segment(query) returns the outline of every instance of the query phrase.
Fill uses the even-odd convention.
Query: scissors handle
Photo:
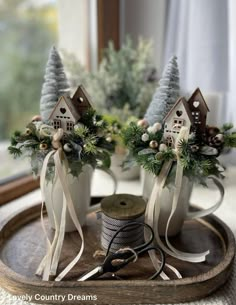
[[[125,250],[121,249],[121,251],[117,251],[116,253],[109,255],[105,258],[103,265],[103,268],[104,272],[109,272],[113,273],[116,272],[124,267],[134,260],[137,256],[137,255],[134,250],[129,249]]]
[[[139,256],[145,253],[153,250],[159,252],[161,257],[160,263],[160,267],[149,279],[155,279],[162,271],[165,265],[165,256],[163,251],[159,248],[151,245],[154,238],[154,234],[151,227],[145,223],[132,222],[124,226],[117,231],[112,238],[108,246],[107,252],[103,264],[96,267],[90,271],[79,278],[78,281],[82,281],[91,280],[95,279],[108,272],[112,273],[116,272],[124,267],[134,260]],[[146,242],[136,247],[132,248],[127,248],[121,249],[114,253],[109,255],[110,248],[115,237],[122,231],[126,228],[131,226],[138,225],[143,225],[141,226],[148,228],[150,232],[150,239]]]
[[[109,269],[110,267],[113,271],[112,272],[114,272],[119,270],[125,266],[129,263],[134,260],[135,256],[134,253],[136,253],[136,257],[137,257],[145,253],[153,250],[159,253],[161,257],[160,262],[160,267],[152,276],[147,279],[151,280],[154,279],[163,271],[165,264],[165,255],[162,249],[159,248],[151,245],[154,239],[154,234],[153,230],[149,224],[137,222],[134,221],[123,226],[118,230],[116,232],[113,236],[108,246],[107,253],[106,251],[107,262],[105,258],[104,264],[105,262],[106,264],[106,268],[107,272],[111,272]],[[149,240],[138,246],[133,248],[133,253],[129,251],[127,251],[123,253],[118,252],[114,254],[115,256],[115,254],[123,256],[123,262],[121,261],[119,265],[113,266],[109,266],[109,265],[113,260],[113,258],[109,256],[109,251],[112,244],[117,235],[125,229],[132,226],[136,226],[134,225],[140,225],[148,229],[150,233],[150,237]]]

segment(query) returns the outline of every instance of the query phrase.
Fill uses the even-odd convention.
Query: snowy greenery
[[[51,49],[46,67],[44,79],[45,81],[42,87],[40,105],[40,112],[43,121],[47,121],[52,111],[60,96],[68,92],[69,92],[69,85],[65,74],[63,65],[59,54],[55,47]]]
[[[225,124],[219,131],[225,140],[220,145],[209,147],[206,138],[202,135],[193,135],[189,137],[188,141],[182,140],[178,143],[180,161],[184,170],[184,175],[188,177],[191,180],[206,186],[206,182],[208,175],[214,175],[219,178],[223,178],[224,169],[220,164],[218,157],[224,150],[232,147],[236,148],[236,133],[233,129],[233,124]],[[124,142],[130,152],[129,158],[125,167],[129,167],[129,163],[133,165],[134,161],[148,171],[158,176],[165,162],[171,160],[173,161],[173,166],[167,183],[173,182],[171,179],[175,177],[176,163],[177,157],[176,150],[169,147],[162,149],[163,144],[163,129],[159,130],[155,133],[149,132],[147,128],[143,126],[139,126],[134,123],[129,123],[131,124],[122,131]],[[206,154],[202,148],[208,148],[209,151],[216,151],[216,154]],[[158,144],[156,148],[151,148],[150,143],[155,140]],[[148,140],[144,139],[143,135],[147,136]]]
[[[110,155],[114,150],[116,142],[109,126],[102,116],[98,115],[93,109],[90,109],[83,114],[78,125],[75,125],[74,130],[68,134],[66,132],[60,141],[65,155],[68,161],[69,171],[73,176],[78,177],[84,165],[89,163],[92,167],[109,168],[110,166]],[[49,133],[51,127],[40,121],[28,123],[24,132],[15,131],[11,138],[11,144],[8,148],[10,154],[17,158],[21,156],[27,157],[30,159],[32,171],[35,176],[39,175],[45,158],[50,151],[55,151],[52,141],[52,134]],[[53,158],[50,158],[47,168],[47,179],[50,180],[54,177],[55,169]],[[46,133],[42,134],[41,129],[43,125]]]
[[[125,42],[121,47],[119,51],[115,50],[113,43],[109,44],[108,48],[104,50],[102,59],[97,71],[93,73],[89,72],[71,55],[65,53],[64,61],[71,87],[75,89],[78,83],[82,83],[86,88],[88,92],[92,97],[96,108],[101,109],[102,113],[108,113],[120,118],[122,117],[122,121],[126,121],[131,115],[139,117],[143,116],[150,101],[156,86],[156,72],[151,60],[152,50],[152,46],[151,42],[140,39],[136,47],[128,37]]]
[[[169,111],[180,95],[179,88],[179,73],[176,56],[172,56],[169,61],[164,70],[162,77],[159,82],[159,86],[154,94],[151,102],[149,106],[145,115],[145,118],[148,122],[150,126],[157,122],[162,122],[164,118]]]

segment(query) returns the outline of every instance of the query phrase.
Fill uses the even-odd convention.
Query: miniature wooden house
[[[85,111],[87,111],[91,106],[88,96],[85,90],[82,85],[80,85],[71,99],[70,96],[68,96],[64,95],[60,97],[51,114],[49,118],[49,119],[52,123],[52,124],[55,129],[61,128],[67,133],[72,131],[74,127],[74,126],[79,120]]]
[[[77,89],[72,98],[72,102],[75,108],[79,113],[81,115],[90,108],[91,108],[91,101],[89,96],[87,92],[83,86],[81,84]]]
[[[188,101],[188,105],[192,115],[194,122],[194,130],[197,132],[205,133],[206,125],[207,113],[209,110],[204,98],[199,88],[197,88],[191,96]]]
[[[79,113],[76,110],[71,101],[69,96],[61,96],[58,101],[53,110],[49,118],[52,122],[52,124],[55,129],[62,128],[65,132],[69,132],[73,130],[74,125],[76,124],[80,117]]]
[[[179,133],[182,126],[185,126],[191,128],[191,127],[193,123],[193,118],[188,106],[188,104],[184,97],[180,97],[171,109],[164,119],[164,138],[167,146],[172,147],[174,147],[176,139],[177,139]]]

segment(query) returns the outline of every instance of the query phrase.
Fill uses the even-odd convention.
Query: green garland
[[[178,145],[181,163],[184,169],[184,175],[189,177],[192,180],[204,185],[206,185],[207,176],[214,175],[220,178],[224,178],[223,171],[224,171],[217,158],[224,150],[225,148],[236,147],[236,133],[231,131],[234,125],[230,124],[226,124],[220,129],[216,128],[222,136],[223,140],[221,144],[217,143],[217,149],[212,143],[209,147],[208,139],[195,134],[194,133],[190,135],[188,141],[181,140]],[[130,152],[129,157],[123,166],[129,166],[129,164],[133,164],[134,161],[148,171],[152,173],[156,176],[158,176],[165,161],[173,160],[174,162],[167,182],[173,181],[176,165],[176,154],[174,149],[167,147],[164,150],[160,149],[162,142],[164,145],[163,136],[163,129],[156,132],[149,132],[147,128],[142,126],[139,126],[135,123],[131,123],[128,127],[124,128],[122,132],[122,136],[125,144],[128,148]],[[216,151],[217,153],[213,155],[207,155],[205,152],[206,149]],[[151,141],[155,141],[157,147],[153,148],[150,145]],[[148,139],[144,142],[142,138],[145,133]]]
[[[113,151],[116,143],[111,133],[109,125],[100,115],[96,114],[95,110],[90,109],[82,117],[71,133],[66,133],[61,141],[62,146],[67,158],[69,166],[69,173],[77,177],[85,164],[90,164],[93,168],[97,167],[110,168],[110,155]],[[38,122],[32,122],[27,125],[25,132],[15,131],[11,139],[11,144],[8,148],[9,152],[16,158],[23,156],[29,157],[30,159],[32,171],[34,175],[39,176],[45,156],[54,149],[52,145],[52,135],[45,136],[40,133],[40,128],[44,122],[36,121]],[[52,157],[49,161],[47,169],[47,179],[53,179],[55,169]]]

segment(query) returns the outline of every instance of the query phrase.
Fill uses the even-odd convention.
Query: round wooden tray
[[[34,274],[45,252],[45,241],[40,221],[40,205],[36,205],[17,213],[0,225],[0,285],[12,294],[17,295],[31,295],[34,302],[40,302],[39,295],[49,298],[42,303],[59,304],[55,296],[64,295],[66,300],[62,304],[74,304],[79,302],[71,301],[71,295],[90,298],[89,304],[140,304],[173,303],[184,302],[198,299],[208,295],[225,283],[231,271],[235,250],[234,236],[229,228],[215,216],[210,216],[201,221],[186,221],[181,234],[172,239],[172,243],[181,250],[195,252],[211,250],[206,262],[196,264],[179,261],[171,257],[167,257],[167,263],[174,265],[181,273],[184,279],[164,281],[159,278],[153,281],[144,280],[154,272],[149,256],[142,257],[136,262],[119,272],[118,276],[123,280],[115,280],[108,275],[96,281],[79,282],[75,281],[78,277],[98,264],[101,260],[93,258],[94,252],[100,248],[99,232],[100,226],[93,211],[88,216],[87,223],[84,229],[84,233],[86,242],[85,251],[81,260],[73,269],[63,281],[59,282],[50,281],[44,282]],[[65,241],[59,266],[59,271],[63,269],[77,254],[80,244],[79,234],[75,232],[66,234]],[[173,279],[174,275],[166,271]],[[52,230],[48,229],[49,233],[53,234]]]

